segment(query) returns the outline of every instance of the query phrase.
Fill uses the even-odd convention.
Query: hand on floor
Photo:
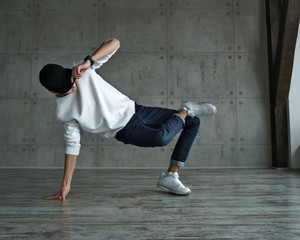
[[[70,186],[63,186],[57,194],[49,195],[42,198],[45,200],[52,200],[57,199],[63,201],[65,201],[66,197],[66,196],[69,192],[70,190]]]

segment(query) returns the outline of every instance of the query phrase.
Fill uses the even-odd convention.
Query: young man
[[[198,104],[191,102],[186,102],[180,107],[178,111],[164,108],[147,107],[139,105],[121,93],[101,78],[95,71],[98,68],[104,63],[116,52],[120,45],[118,39],[111,39],[102,43],[92,56],[88,55],[85,59],[71,69],[65,68],[55,64],[48,64],[41,69],[39,77],[41,84],[51,92],[56,95],[57,105],[56,116],[63,124],[65,131],[64,137],[66,142],[65,161],[65,167],[62,185],[58,193],[56,194],[44,197],[44,199],[59,199],[64,201],[69,192],[74,169],[80,149],[80,127],[85,131],[100,134],[105,137],[110,138],[114,137],[118,140],[126,144],[131,144],[143,147],[150,147],[163,146],[167,145],[178,132],[182,131],[178,140],[171,158],[168,171],[160,175],[157,186],[174,194],[185,195],[189,194],[191,190],[183,185],[179,179],[178,171],[179,167],[183,167],[191,147],[200,125],[200,121],[196,116],[201,116],[212,115],[216,113],[216,107],[208,103]]]

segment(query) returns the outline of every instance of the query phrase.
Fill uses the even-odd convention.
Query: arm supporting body
[[[62,186],[68,186],[70,187],[74,170],[76,165],[78,155],[65,154],[65,160],[64,171],[64,175],[63,179]]]
[[[64,174],[61,188],[59,192],[55,194],[47,196],[44,197],[44,200],[49,200],[58,199],[65,202],[66,196],[69,192],[71,187],[71,183],[74,170],[76,165],[77,159],[77,155],[65,154],[65,159]]]
[[[65,132],[65,139],[67,147],[66,150],[65,159],[64,174],[61,188],[59,192],[55,194],[43,197],[46,200],[57,199],[65,201],[66,195],[70,192],[71,183],[79,152],[80,146],[80,132],[78,123],[74,120],[71,121],[64,124]],[[93,53],[92,58],[95,62],[100,59],[105,58],[102,60],[101,64],[109,59],[107,56],[117,50],[120,45],[119,40],[115,39],[111,39],[102,43],[98,49]],[[73,82],[74,78],[79,79],[84,72],[90,67],[91,63],[88,59],[85,62],[72,68],[72,73],[71,82]]]

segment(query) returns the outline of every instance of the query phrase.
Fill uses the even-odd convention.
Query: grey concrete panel
[[[185,98],[188,96],[191,98],[216,97],[231,97],[235,96],[235,79],[234,56],[233,54],[226,54],[220,53],[216,54],[210,53],[205,54],[170,54],[168,61],[169,61],[168,68],[168,81],[169,97],[181,98]]]
[[[30,90],[31,68],[31,55],[14,55],[0,54],[0,66],[1,64],[0,73],[0,82],[1,86],[0,91],[0,98],[4,99],[5,98],[9,99],[12,98],[25,98],[30,96]]]
[[[231,10],[221,9],[200,9],[198,10],[169,10],[167,19],[168,23],[167,35],[168,49],[171,52],[231,52],[234,50],[233,31],[233,14]]]
[[[6,10],[28,10],[32,9],[33,5],[33,0],[21,0],[23,1],[17,0],[0,0],[0,9],[1,11]]]
[[[167,95],[166,66],[166,59],[165,54],[147,53],[142,54],[120,54],[110,59],[109,63],[104,65],[100,69],[100,74],[104,79],[130,98],[135,98],[139,97],[146,98],[159,98],[163,97]]]
[[[240,144],[270,144],[270,117],[269,104],[268,99],[239,99],[237,105],[237,112],[238,140]]]
[[[73,62],[77,61],[85,57],[89,52],[85,53],[87,54],[33,54],[32,61],[32,69],[31,90],[31,98],[54,98],[54,95],[51,93],[40,84],[39,79],[39,73],[43,66],[49,63],[53,63],[61,65],[65,67],[70,68],[73,66]]]
[[[100,146],[122,146],[123,144],[123,143],[119,141],[114,138],[106,138],[99,135],[98,136],[98,140],[97,145]]]
[[[30,12],[20,11],[15,11],[13,12],[1,12],[0,17],[0,53],[30,53],[32,50],[32,15]]]
[[[265,9],[237,9],[234,14],[235,16],[235,27],[234,31],[235,35],[235,48],[237,52],[267,52],[267,39]]]
[[[98,15],[96,10],[88,13],[85,11],[74,10],[70,11],[67,10],[63,11],[56,11],[38,12],[34,14],[34,30],[33,51],[40,53],[51,52],[56,52],[65,53],[70,52],[74,53],[83,52],[83,53],[93,51],[97,48],[99,44],[98,42],[97,25],[91,28],[91,24],[98,22]]]
[[[170,8],[175,8],[182,9],[186,8],[190,9],[205,8],[226,8],[231,9],[232,7],[232,0],[167,0],[167,7]]]
[[[30,157],[29,164],[30,167],[64,167],[65,152],[65,148],[62,146],[35,146],[31,148],[29,154]],[[97,159],[97,150],[96,146],[82,146],[80,150],[80,154],[77,161],[77,167],[100,167]]]
[[[155,107],[159,107],[166,108],[168,107],[168,103],[166,98],[147,99],[145,98],[133,98],[133,100],[137,102],[137,104],[145,106]]]
[[[201,125],[192,150],[192,156],[203,155],[212,162],[196,163],[195,166],[227,166],[266,166],[270,155],[265,154],[265,148],[269,148],[270,141],[267,48],[264,0],[120,0],[0,0],[0,63],[2,67],[0,71],[0,83],[4,86],[0,91],[0,123],[3,127],[0,133],[0,144],[3,154],[8,159],[13,159],[14,150],[21,157],[13,163],[2,160],[1,164],[28,167],[28,153],[32,154],[29,148],[45,148],[32,161],[30,166],[63,166],[65,147],[62,124],[55,118],[56,98],[39,84],[39,71],[46,63],[56,63],[71,68],[72,63],[94,52],[103,40],[114,37],[120,40],[121,48],[112,59],[99,70],[104,79],[132,99],[142,105],[164,107],[177,109],[184,100],[204,101],[208,100],[217,105],[218,111],[217,116],[201,117]],[[126,146],[114,139],[105,139],[98,135],[81,131],[81,141],[82,147],[78,167],[123,167],[124,163],[131,167],[164,167],[168,165],[171,152],[178,138],[179,133],[161,153],[160,148],[152,149],[145,149]],[[49,164],[40,162],[49,151]],[[139,161],[139,158],[146,158],[147,162]],[[217,150],[212,152],[215,145]],[[204,149],[198,151],[199,146]]]
[[[31,144],[36,145],[64,145],[64,131],[62,123],[56,119],[56,103],[55,99],[41,99],[32,101],[32,106],[30,122],[30,126]]]
[[[200,121],[200,128],[195,140],[199,144],[233,144],[237,143],[236,122],[236,102],[234,98],[230,99],[203,99],[200,101],[196,99],[187,99],[194,102],[198,102],[207,101],[216,106],[217,110],[217,114],[213,116],[207,116],[199,117]],[[179,107],[183,101],[178,99],[169,100],[169,105],[174,106],[174,110]],[[177,139],[176,137],[170,144],[176,143]]]
[[[31,122],[31,143],[34,145],[54,145],[65,144],[64,139],[64,134],[63,123],[56,119],[56,99],[39,99],[32,101]],[[84,145],[93,146],[97,144],[97,134],[88,133],[81,130],[81,144]]]
[[[204,145],[194,144],[191,149],[189,156],[186,162],[185,167],[233,167],[237,166],[237,150],[235,145]]]
[[[269,145],[239,145],[238,148],[238,166],[245,167],[271,167],[272,163],[271,156],[271,146]]]
[[[235,7],[233,8],[260,8],[264,7],[264,4],[265,0],[234,0],[233,6]]]
[[[97,147],[95,146],[82,146],[80,150],[80,154],[77,161],[77,167],[82,167],[86,168],[93,167],[100,167],[100,163],[97,157]]]
[[[29,167],[64,167],[65,149],[63,146],[34,146],[30,148],[29,157]]]
[[[100,12],[100,26],[99,30],[100,34],[100,39],[106,39],[114,37],[120,40],[121,44],[120,52],[162,52],[166,50],[166,18],[164,10],[128,10],[106,10]]]
[[[241,97],[269,97],[269,88],[268,65],[268,57],[266,53],[240,53],[236,55],[236,81],[237,95]]]
[[[81,129],[80,134],[81,132],[81,145],[94,146],[98,145],[97,144],[98,139],[98,135],[93,133],[86,132]]]
[[[39,1],[35,1],[35,6],[34,4],[35,9],[40,10],[89,10],[94,9],[98,7],[98,0],[84,0],[86,1],[78,0],[37,0]]]
[[[1,111],[0,120],[0,124],[1,128],[0,135],[0,145],[28,145],[29,141],[29,130],[30,108],[30,102],[27,100],[10,100],[4,99],[6,100],[0,100],[0,113]]]
[[[179,109],[180,106],[186,101],[187,101],[187,100],[183,98],[181,99],[177,99],[169,98],[168,101],[168,108],[173,109]],[[190,101],[192,101],[192,97],[191,99],[187,99]],[[188,97],[187,95],[186,97]],[[195,100],[194,98],[193,100]]]
[[[28,147],[26,146],[0,146],[0,156],[1,154],[0,163],[0,167],[28,167]]]
[[[199,131],[196,140],[199,144],[232,144],[237,143],[236,120],[236,103],[235,99],[216,99],[209,101],[217,107],[217,114],[214,116],[207,116],[199,117],[201,122]]]
[[[124,145],[122,146],[114,146],[98,147],[98,158],[100,162],[100,167],[160,167],[166,167],[170,163],[166,159],[167,153],[166,148],[146,148],[138,147],[130,145]]]
[[[107,9],[164,9],[165,7],[165,0],[150,0],[152,1],[146,0],[138,0],[140,1],[132,0],[125,0],[119,1],[121,0],[100,0],[100,6],[101,10],[105,11]]]

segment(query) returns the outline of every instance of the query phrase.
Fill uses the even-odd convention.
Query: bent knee
[[[157,133],[159,134],[156,134],[155,139],[155,146],[160,147],[162,147],[168,145],[172,139],[171,139],[167,136],[161,133]]]

